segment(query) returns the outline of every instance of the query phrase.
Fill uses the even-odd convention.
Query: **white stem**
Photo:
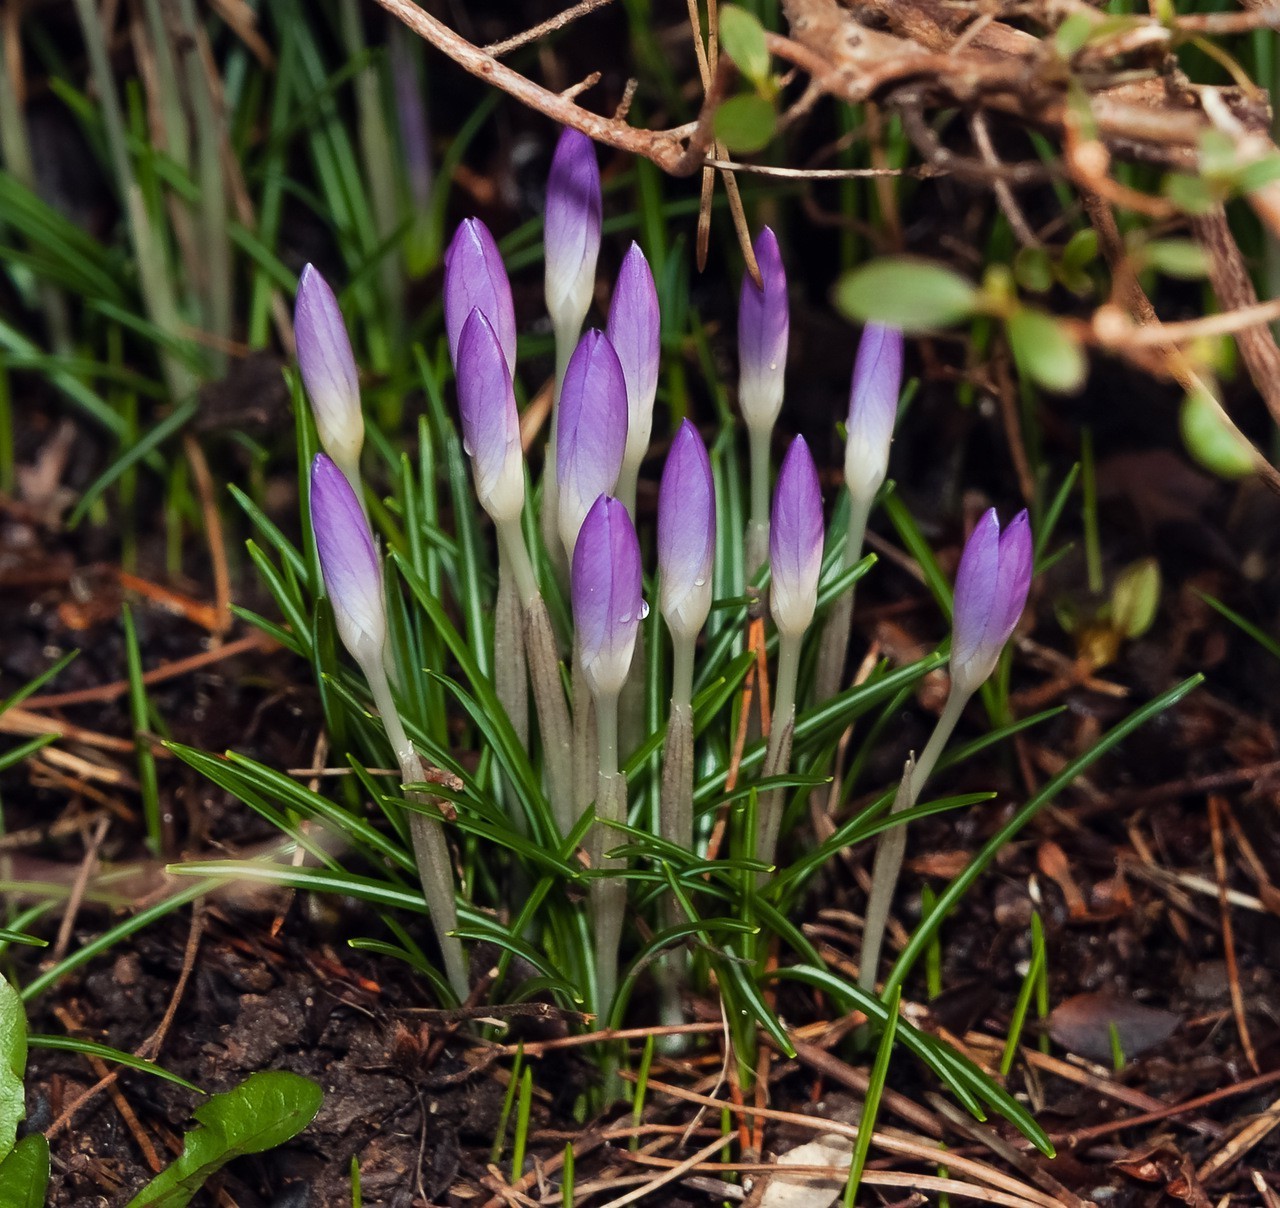
[[[874,993],[879,960],[893,896],[905,854],[907,834],[905,825],[897,825],[880,833],[872,873],[872,885],[866,910],[859,973],[860,987]],[[930,774],[953,731],[971,694],[958,691],[953,684],[945,706],[919,759],[908,759],[903,777],[891,807],[890,815],[898,814],[914,806]]]
[[[594,701],[580,663],[577,638],[575,634],[573,645],[571,678],[572,692],[574,813],[575,822],[589,806],[596,792],[598,730]]]
[[[576,820],[573,771],[573,729],[560,675],[560,663],[550,616],[541,595],[535,593],[524,607],[524,631],[529,670],[542,742],[549,795],[554,816],[562,835],[567,834]]]
[[[495,690],[522,747],[528,751],[529,726],[527,693],[528,682],[523,633],[522,607],[509,556],[504,552],[500,542],[498,584],[494,621],[494,674]]]
[[[424,813],[408,811],[410,834],[423,891],[445,963],[447,979],[461,1003],[467,1000],[470,990],[465,956],[460,941],[451,934],[457,927],[454,876],[448,848],[440,821]],[[362,667],[393,748],[404,783],[422,783],[425,779],[423,765],[404,728],[393,699],[390,684],[379,656],[371,656]],[[429,800],[424,794],[414,793],[408,799],[426,804]]]
[[[788,768],[794,727],[796,690],[802,634],[780,634],[778,660],[770,735],[761,776],[768,777],[784,774]],[[757,860],[767,864],[774,864],[785,796],[783,789],[771,789],[760,797],[757,825]],[[760,873],[758,879],[762,883],[768,879],[768,874]]]
[[[620,838],[607,824],[625,821],[627,816],[626,780],[617,770],[617,697],[602,693],[595,700],[598,746],[598,766],[595,798],[597,817],[588,843],[593,869],[619,869],[626,866],[622,860],[606,860],[602,852]],[[592,881],[590,898],[596,944],[597,1006],[600,1023],[608,1019],[616,992],[618,972],[618,955],[626,906],[626,886],[622,877],[602,876]]]
[[[821,637],[815,677],[814,704],[820,705],[831,699],[841,689],[850,638],[850,630],[857,586],[852,585],[832,603]],[[867,522],[872,500],[852,497],[845,547],[841,562],[841,574],[850,570],[861,558]]]
[[[693,852],[693,780],[694,720],[687,682],[692,678],[692,642],[675,639],[676,674],[665,739],[659,815],[661,838],[689,852]],[[683,948],[664,951],[656,969],[661,995],[661,1017],[664,1024],[673,1025],[685,1022],[680,990],[688,964],[688,953]],[[682,910],[674,894],[667,894],[662,897],[661,919],[664,930],[682,922]],[[663,1052],[678,1052],[683,1047],[680,1038],[673,1037],[663,1044]],[[689,665],[681,670],[681,662]]]
[[[749,425],[748,433],[750,468],[750,507],[746,543],[746,577],[751,580],[769,558],[770,509],[770,462],[772,425],[762,427]]]

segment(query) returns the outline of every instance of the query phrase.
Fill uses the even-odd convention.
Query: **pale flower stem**
[[[788,770],[794,728],[795,700],[802,635],[780,634],[778,659],[771,729],[761,776],[767,777],[781,775]],[[767,864],[774,864],[785,796],[784,789],[774,789],[766,792],[760,797],[757,827],[757,860]],[[760,873],[757,880],[762,884],[768,880],[769,874]]]
[[[680,678],[677,674],[670,710],[665,740],[660,802],[660,832],[663,839],[692,853],[693,847],[693,814],[692,799],[694,719],[686,685],[683,700],[675,695],[681,690]],[[656,968],[661,994],[661,1017],[664,1024],[673,1025],[684,1022],[680,990],[689,963],[687,950],[671,948],[664,952]],[[674,894],[667,894],[662,897],[661,920],[664,929],[677,925],[683,918],[681,907]],[[680,661],[682,653],[692,669],[691,643],[677,640],[675,660]],[[674,1040],[664,1045],[665,1052],[676,1052],[683,1046]]]
[[[770,462],[772,425],[765,427],[750,426],[748,430],[750,469],[750,508],[746,539],[746,577],[750,581],[769,558],[770,506]]]
[[[646,735],[645,723],[646,705],[646,682],[645,665],[646,653],[645,626],[642,621],[637,627],[630,673],[623,685],[619,701],[619,738],[620,750],[626,758],[638,748]]]
[[[624,459],[616,486],[613,494],[625,507],[634,524],[637,520],[636,513],[636,506],[638,487],[639,463],[633,463]]]
[[[494,620],[494,666],[495,690],[522,747],[527,751],[529,734],[527,666],[524,645],[521,604],[509,556],[499,544],[498,587]]]
[[[617,699],[603,694],[596,702],[598,744],[598,765],[595,797],[597,821],[592,828],[589,841],[589,852],[593,869],[622,869],[624,861],[604,859],[605,848],[617,844],[621,836],[605,824],[625,821],[627,816],[626,779],[617,771]],[[626,906],[626,885],[621,877],[605,876],[592,880],[591,904],[596,945],[597,1002],[598,1018],[602,1025],[608,1019],[617,989],[619,947]]]
[[[850,631],[857,585],[853,585],[833,603],[821,635],[815,678],[813,704],[822,705],[835,696],[841,687],[850,639]],[[871,501],[852,498],[844,552],[841,562],[841,573],[849,571],[861,558]]]
[[[558,487],[556,455],[559,403],[562,385],[569,361],[576,346],[580,330],[580,323],[577,330],[567,330],[556,324],[555,331],[555,372],[552,407],[548,427],[548,438],[544,453],[540,529],[544,544],[555,574],[562,585],[568,580],[568,561],[559,534],[558,511]]]
[[[905,853],[907,835],[905,825],[897,825],[880,834],[873,864],[871,889],[866,910],[862,946],[859,964],[859,983],[864,990],[874,992],[880,956],[892,901]],[[945,706],[919,759],[908,760],[900,786],[891,807],[891,817],[914,806],[932,770],[950,738],[971,695],[957,690],[953,685]]]
[[[409,830],[421,884],[444,960],[447,978],[460,1002],[466,1002],[470,990],[465,956],[460,941],[451,934],[457,928],[454,876],[448,847],[440,821],[422,813],[408,810]],[[372,657],[363,668],[405,783],[422,783],[425,779],[423,765],[404,728],[393,699],[390,684],[380,659]],[[423,793],[409,793],[408,799],[425,804],[430,800]]]
[[[595,797],[598,760],[598,730],[595,705],[578,657],[577,640],[575,636],[572,658],[571,684],[572,688],[574,816],[575,823]],[[615,733],[613,737],[616,746],[616,719],[615,715]]]

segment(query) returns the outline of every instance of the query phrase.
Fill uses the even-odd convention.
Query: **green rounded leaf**
[[[845,315],[859,322],[874,321],[911,332],[947,325],[968,317],[975,309],[979,294],[972,283],[943,265],[912,257],[884,257],[844,275],[835,285],[834,303]]]
[[[14,1146],[18,1126],[26,1114],[23,1081],[27,1058],[27,1032],[25,1015],[20,995],[7,980],[0,974],[0,1160],[8,1155]]]
[[[721,49],[732,59],[744,76],[758,86],[768,85],[770,77],[770,57],[766,46],[765,31],[759,20],[747,10],[735,5],[726,5],[719,10],[719,41]]]
[[[1149,629],[1155,618],[1161,592],[1161,576],[1158,562],[1149,556],[1126,567],[1117,578],[1112,588],[1110,601],[1111,623],[1118,632],[1131,639],[1139,637]]]
[[[1209,263],[1207,255],[1202,247],[1193,240],[1182,239],[1152,240],[1139,249],[1139,257],[1149,266],[1169,276],[1185,279],[1196,279],[1204,277],[1208,271]]]
[[[1054,279],[1050,257],[1045,249],[1038,247],[1023,247],[1014,258],[1013,268],[1015,279],[1022,288],[1036,292],[1044,292],[1051,288]]]
[[[1045,389],[1066,393],[1077,391],[1084,382],[1087,372],[1087,360],[1078,340],[1066,326],[1044,311],[1025,308],[1014,313],[1007,322],[1008,339],[1019,371]]]
[[[1247,440],[1228,423],[1214,399],[1205,391],[1197,391],[1187,396],[1180,413],[1180,429],[1185,444],[1191,456],[1204,467],[1225,478],[1237,480],[1255,472],[1255,452]]]
[[[750,93],[733,97],[724,102],[716,112],[714,126],[716,138],[734,152],[749,153],[761,150],[769,143],[775,131],[777,118],[773,103],[758,94]]]

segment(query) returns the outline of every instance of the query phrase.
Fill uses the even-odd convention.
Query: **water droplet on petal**
[[[649,614],[650,609],[648,603],[642,600],[640,605],[639,616],[639,620],[644,620]]]
[[[617,617],[617,623],[620,625],[625,625],[631,622],[632,618],[630,612]]]
[[[694,579],[694,588],[700,588],[706,585],[707,580],[705,576],[700,576]]]

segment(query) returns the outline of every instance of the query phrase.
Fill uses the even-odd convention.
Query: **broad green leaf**
[[[0,975],[0,1158],[8,1155],[14,1146],[18,1126],[25,1115],[25,1104],[23,1080],[27,1057],[27,1035],[25,1015],[22,1002],[17,992],[4,977]]]
[[[766,44],[764,27],[754,15],[737,5],[726,5],[719,10],[719,41],[721,49],[732,59],[744,76],[758,86],[768,85],[770,73],[770,58]]]
[[[1078,340],[1066,326],[1045,312],[1029,308],[1024,308],[1015,312],[1006,323],[1011,348],[1020,372],[1046,389],[1067,393],[1077,391],[1083,383],[1087,372],[1087,360]]]
[[[1252,447],[1239,431],[1230,426],[1216,402],[1204,391],[1196,391],[1185,398],[1180,415],[1180,430],[1187,449],[1201,465],[1224,478],[1233,479],[1244,478],[1255,471],[1257,457]]]
[[[731,152],[750,153],[764,149],[775,133],[777,117],[774,105],[771,101],[755,93],[745,93],[730,98],[720,106],[715,115],[714,126],[716,138],[725,144]]]
[[[33,1133],[20,1141],[6,1159],[0,1162],[0,1208],[43,1208],[50,1171],[49,1146],[42,1133]]]
[[[861,322],[874,321],[912,331],[944,326],[969,316],[975,308],[979,295],[972,283],[943,265],[914,257],[902,256],[878,259],[843,276],[835,287],[834,301],[844,315]]]
[[[184,1208],[207,1181],[232,1159],[247,1154],[260,1153],[289,1141],[306,1127],[318,1112],[324,1096],[318,1084],[286,1071],[258,1072],[230,1091],[212,1097],[193,1112],[199,1126],[185,1136],[183,1153],[134,1197],[127,1208],[154,1206],[161,1208]]]
[[[1143,245],[1139,252],[1140,257],[1146,264],[1160,272],[1172,277],[1186,279],[1199,279],[1207,274],[1209,261],[1204,249],[1193,240],[1179,239],[1153,240]]]

